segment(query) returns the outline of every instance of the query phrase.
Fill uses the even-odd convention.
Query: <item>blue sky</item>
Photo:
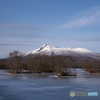
[[[79,47],[86,48],[94,52],[96,52],[100,53],[100,4],[100,0],[0,0],[0,58],[4,58],[8,56],[9,52],[11,52],[15,50],[17,50],[23,53],[36,49],[46,43],[47,44],[52,46],[65,47],[71,47],[75,48]]]

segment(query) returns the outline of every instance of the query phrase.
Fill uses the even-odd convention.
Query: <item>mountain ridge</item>
[[[24,53],[24,57],[26,57],[30,55],[34,57],[34,56],[39,55],[46,55],[50,56],[57,55],[70,56],[76,61],[80,61],[91,60],[95,60],[100,61],[100,53],[95,53],[89,50],[84,48],[82,48],[78,47],[80,48],[75,48],[69,47],[71,48],[66,48],[62,47],[62,48],[50,46],[46,44],[44,44],[44,45],[37,49],[32,51],[30,51],[25,54]]]
[[[83,48],[71,48],[73,47],[67,48],[63,48],[65,47],[61,48],[49,46],[46,44],[44,44],[44,45],[37,49],[32,51],[27,52],[24,56],[25,56],[38,53],[40,54],[44,54],[43,53],[47,55],[51,55],[50,54],[51,53],[52,55],[52,53],[57,55],[62,54],[62,55],[65,54],[64,55],[68,54],[69,55],[71,53],[81,53],[85,54],[83,53],[88,54],[86,53],[91,54],[92,53],[93,55],[93,52],[87,49]],[[63,52],[63,53],[62,53],[62,52]],[[49,54],[48,54],[48,53],[49,53]]]

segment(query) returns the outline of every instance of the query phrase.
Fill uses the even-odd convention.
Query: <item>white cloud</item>
[[[96,25],[100,24],[100,6],[96,7],[80,12],[79,12],[74,15],[72,20],[63,25],[61,26],[66,29],[67,28],[81,27],[83,27],[89,25]]]

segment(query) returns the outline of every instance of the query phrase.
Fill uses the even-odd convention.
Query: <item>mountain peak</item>
[[[40,51],[44,49],[47,45],[48,44],[44,44],[43,46],[37,49],[37,51]]]
[[[27,56],[25,55],[36,54],[44,54],[48,55],[52,54],[59,55],[59,54],[62,55],[71,55],[76,54],[74,55],[82,54],[86,54],[87,56],[87,53],[93,53],[93,52],[87,49],[83,48],[71,48],[73,47],[69,48],[60,48],[49,46],[46,44],[44,44],[44,45],[37,49],[29,52],[24,55]]]
[[[48,45],[46,44],[45,44],[41,47],[46,47]]]

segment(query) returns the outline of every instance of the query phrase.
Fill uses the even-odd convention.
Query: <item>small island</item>
[[[58,55],[54,56],[56,55],[52,56],[42,55],[37,55],[34,57],[30,56],[32,55],[27,56],[27,58],[23,58],[22,54],[18,51],[14,51],[14,52],[9,53],[9,56],[6,62],[5,61],[5,65],[9,73],[15,73],[13,74],[24,73],[40,73],[38,74],[45,73],[57,73],[57,76],[76,76],[76,72],[75,74],[71,73],[71,69],[73,68],[74,70],[74,65],[75,61],[71,58],[73,57],[67,56]]]

